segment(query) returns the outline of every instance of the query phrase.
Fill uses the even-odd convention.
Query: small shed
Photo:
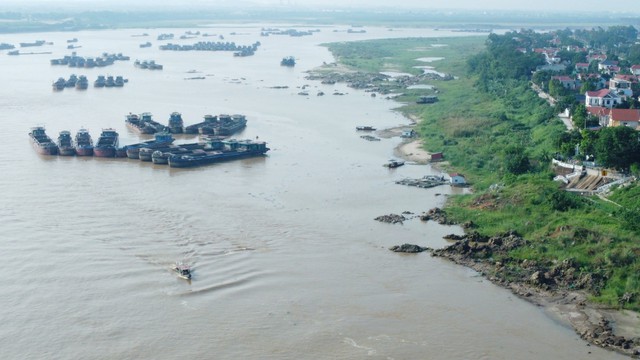
[[[451,173],[453,174],[449,174],[450,178],[451,185],[458,186],[462,186],[466,185],[466,181],[465,177],[461,174],[457,173]]]
[[[438,97],[434,95],[430,95],[428,96],[420,96],[416,102],[418,104],[429,104],[434,103],[438,101]]]
[[[442,152],[435,152],[437,153],[432,153],[430,159],[432,162],[435,161],[440,161],[444,160],[444,157]]]
[[[406,138],[411,138],[415,136],[415,131],[412,129],[408,129],[410,130],[403,130],[401,136],[401,137]]]

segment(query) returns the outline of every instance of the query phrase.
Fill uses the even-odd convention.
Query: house
[[[559,81],[562,86],[566,89],[574,90],[578,88],[579,88],[579,84],[580,83],[568,76],[552,76],[551,80],[555,80]]]
[[[585,105],[587,107],[599,106],[608,108],[612,108],[618,104],[622,103],[622,98],[612,91],[608,89],[603,89],[596,91],[590,91],[586,92]]]
[[[541,65],[536,67],[536,71],[541,71],[558,72],[562,72],[566,70],[567,66],[568,65],[562,64],[548,64],[546,65]]]
[[[602,61],[598,64],[598,70],[603,71],[609,71],[613,68],[614,68],[618,67],[618,61],[606,60]],[[618,70],[619,72],[619,67]]]
[[[576,72],[587,72],[589,67],[589,63],[576,63],[575,68]]]
[[[462,186],[466,185],[466,181],[465,177],[461,174],[457,173],[451,173],[453,174],[449,174],[450,178],[450,181],[451,185],[456,186]]]
[[[608,88],[608,84],[606,79],[599,74],[591,73],[589,74],[581,73],[577,75],[577,76],[581,83],[589,82],[593,84],[595,86],[595,90],[599,90],[601,89]]]
[[[607,126],[611,109],[597,106],[592,106],[594,107],[587,107],[586,109],[589,116],[597,118],[600,126],[605,127]]]
[[[551,65],[560,63],[561,59],[557,56],[559,49],[555,48],[537,48],[533,50],[535,51],[533,52],[544,55],[546,63]]]
[[[617,126],[625,126],[630,127],[634,129],[638,129],[640,122],[640,110],[636,109],[611,109],[607,125],[612,127]]]
[[[630,70],[633,75],[640,76],[640,65],[632,65],[630,69]]]
[[[586,58],[589,63],[595,61],[602,61],[606,60],[607,56],[604,54],[588,54]]]
[[[628,75],[617,75],[613,78],[609,80],[609,89],[617,94],[617,95],[625,97],[629,97],[633,95],[632,83],[637,82],[636,76]]]

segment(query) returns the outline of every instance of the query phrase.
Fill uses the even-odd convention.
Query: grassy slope
[[[512,83],[501,97],[480,92],[473,87],[474,79],[466,75],[466,58],[483,50],[484,37],[442,39],[402,39],[330,44],[330,49],[341,63],[360,70],[373,72],[389,70],[418,73],[414,66],[426,64],[414,60],[421,57],[442,57],[446,59],[431,63],[438,71],[450,73],[460,78],[453,81],[428,82],[438,88],[439,103],[431,105],[417,105],[414,101],[417,95],[426,94],[425,90],[407,91],[398,99],[407,103],[398,110],[408,115],[416,116],[421,119],[417,128],[429,151],[443,151],[452,169],[463,172],[474,185],[476,193],[472,195],[452,197],[447,208],[448,215],[460,221],[471,220],[478,225],[478,233],[492,235],[509,230],[515,230],[529,240],[532,245],[517,250],[506,259],[516,266],[523,259],[534,259],[549,266],[556,262],[571,258],[576,263],[580,272],[600,275],[606,280],[594,290],[594,300],[615,306],[625,293],[634,294],[632,301],[624,306],[633,309],[640,309],[640,282],[637,275],[640,269],[638,237],[635,231],[622,225],[618,206],[595,198],[581,198],[561,191],[551,180],[551,173],[547,170],[549,155],[555,151],[558,135],[565,130],[562,123],[554,117],[549,106],[528,88],[527,84]],[[518,145],[527,153],[536,172],[517,176],[508,174],[504,169],[508,156],[503,149]],[[626,199],[639,197],[640,191],[636,187],[626,194],[612,197],[620,204]],[[499,190],[489,190],[490,184],[500,184]]]

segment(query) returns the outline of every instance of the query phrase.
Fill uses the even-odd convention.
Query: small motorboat
[[[176,263],[172,266],[172,270],[176,272],[178,276],[186,280],[190,280],[192,276],[192,271],[189,265],[181,263]]]
[[[389,163],[382,165],[389,168],[396,168],[405,164],[405,162],[401,160],[392,159],[387,162]]]

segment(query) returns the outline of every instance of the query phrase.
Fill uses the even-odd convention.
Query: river
[[[463,231],[412,218],[401,225],[374,222],[376,216],[407,211],[416,214],[441,205],[452,191],[447,185],[427,190],[396,185],[398,179],[438,173],[428,166],[409,164],[394,170],[383,167],[401,140],[395,138],[372,142],[361,139],[355,129],[359,124],[385,128],[410,123],[393,109],[398,103],[339,85],[324,85],[304,79],[305,71],[334,60],[322,43],[376,38],[463,35],[425,29],[364,28],[367,33],[346,33],[347,27],[322,27],[310,37],[259,36],[261,25],[218,25],[200,30],[246,46],[260,40],[261,46],[253,57],[235,57],[229,52],[162,52],[158,48],[157,34],[172,32],[178,37],[190,29],[136,29],[29,34],[3,34],[1,41],[15,44],[43,39],[54,44],[19,50],[53,52],[47,55],[0,56],[0,74],[6,86],[0,88],[3,129],[0,135],[1,241],[0,261],[8,267],[1,275],[0,346],[4,359],[409,359],[616,359],[622,356],[587,345],[570,329],[552,320],[543,311],[483,279],[477,273],[426,254],[401,255],[387,250],[394,245],[409,243],[436,248],[447,245],[442,235]],[[205,114],[246,114],[248,125],[238,138],[261,138],[271,148],[266,157],[222,163],[194,169],[172,169],[135,160],[40,156],[31,149],[27,135],[31,126],[44,125],[52,138],[60,131],[87,128],[96,140],[102,128],[113,127],[121,134],[121,144],[140,142],[140,137],[124,126],[125,114],[151,112],[163,124],[174,110],[181,113],[187,125],[201,121]],[[78,37],[77,55],[89,57],[120,52],[132,58],[104,68],[78,69],[50,65],[48,60],[70,54],[65,40]],[[86,75],[91,82],[99,75],[121,75],[130,80],[123,88],[51,91],[52,81],[73,74]],[[168,269],[176,261],[186,261],[194,266],[194,279],[188,282],[178,278]],[[135,59],[156,61],[165,67],[161,72],[134,68]],[[298,60],[294,68],[280,67],[280,59],[291,54]],[[181,44],[217,38],[173,39]],[[195,141],[195,137],[177,136],[179,142]],[[310,96],[296,94],[307,84]],[[149,49],[138,46],[148,40],[154,44]],[[184,80],[194,76],[205,76],[200,80]]]

